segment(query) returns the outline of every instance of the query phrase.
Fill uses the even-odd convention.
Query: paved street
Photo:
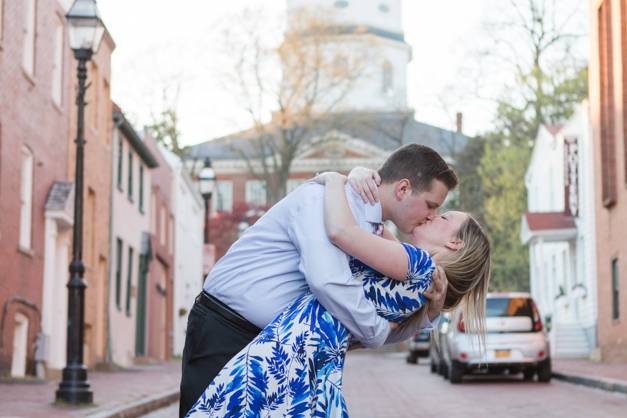
[[[554,380],[549,384],[534,382],[523,382],[520,377],[488,377],[480,376],[468,378],[460,385],[453,385],[439,376],[430,374],[427,362],[414,366],[406,364],[402,353],[371,353],[364,351],[349,354],[344,385],[350,416],[354,418],[405,418],[428,417],[453,418],[458,417],[470,418],[477,417],[566,417],[570,418],[587,417],[624,417],[627,409],[627,396],[574,385]],[[177,404],[151,414],[145,418],[169,418],[177,415]]]

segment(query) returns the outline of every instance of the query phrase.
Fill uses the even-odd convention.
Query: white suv
[[[551,364],[548,337],[544,331],[542,321],[536,305],[528,293],[491,293],[487,295],[486,312],[486,343],[485,352],[480,353],[478,339],[474,335],[466,333],[463,317],[459,309],[451,315],[451,321],[445,332],[438,340],[441,345],[439,350],[445,376],[453,383],[461,383],[464,374],[475,372],[499,373],[507,371],[511,374],[523,372],[525,380],[532,380],[537,372],[539,382],[549,382],[551,378]]]

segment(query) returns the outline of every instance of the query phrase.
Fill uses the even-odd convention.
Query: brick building
[[[0,373],[21,376],[34,373],[35,343],[44,323],[43,335],[49,337],[53,333],[50,302],[43,307],[44,266],[48,267],[52,287],[63,286],[68,279],[67,263],[63,266],[50,265],[51,261],[68,261],[66,255],[72,240],[67,232],[72,220],[54,211],[55,185],[68,179],[68,150],[70,131],[69,113],[74,109],[73,98],[69,92],[68,68],[73,59],[66,42],[65,9],[58,0],[0,1],[0,123],[0,256]],[[49,243],[67,252],[59,257],[51,257],[53,250]],[[44,352],[39,350],[39,359],[45,362]]]
[[[0,372],[17,376],[34,372],[35,359],[54,376],[65,364],[68,265],[71,258],[72,242],[76,117],[75,95],[76,62],[67,42],[67,28],[65,15],[72,2],[68,0],[32,0],[17,2],[3,0],[0,4],[0,210],[0,272],[0,303],[3,307],[0,322]],[[88,81],[93,83],[87,93],[85,178],[84,259],[87,269],[85,362],[91,364],[104,358],[106,328],[105,301],[108,248],[107,222],[97,222],[102,219],[108,219],[111,127],[105,114],[110,114],[109,83],[109,62],[114,43],[106,32],[100,49],[89,66]]]
[[[590,108],[594,148],[597,261],[598,287],[598,341],[602,359],[609,361],[627,361],[627,241],[625,235],[627,220],[627,0],[589,0],[591,49],[590,60]]]

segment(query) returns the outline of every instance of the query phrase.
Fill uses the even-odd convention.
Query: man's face
[[[438,180],[434,179],[431,184],[430,190],[416,193],[412,193],[411,189],[401,195],[398,202],[395,219],[393,221],[402,232],[408,234],[412,232],[414,228],[422,223],[435,217],[438,209],[443,203],[448,193],[448,189],[444,183]]]

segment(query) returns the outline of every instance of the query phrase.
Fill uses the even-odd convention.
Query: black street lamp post
[[[83,362],[84,324],[85,292],[86,284],[83,280],[85,269],[82,259],[83,211],[83,194],[84,148],[85,144],[84,133],[84,114],[87,71],[86,64],[97,50],[104,31],[104,26],[99,16],[95,0],[76,0],[66,16],[69,25],[70,45],[78,62],[78,90],[76,100],[78,110],[77,117],[76,158],[74,208],[73,247],[72,260],[69,267],[70,277],[67,287],[68,291],[67,356],[66,365],[62,373],[62,379],[56,392],[56,401],[74,404],[93,403],[93,393],[87,380],[87,369]]]
[[[204,244],[209,244],[209,237],[210,201],[215,188],[216,178],[215,172],[212,167],[211,160],[207,157],[204,161],[203,169],[200,172],[198,177],[200,192],[203,198],[205,206],[204,238]]]

